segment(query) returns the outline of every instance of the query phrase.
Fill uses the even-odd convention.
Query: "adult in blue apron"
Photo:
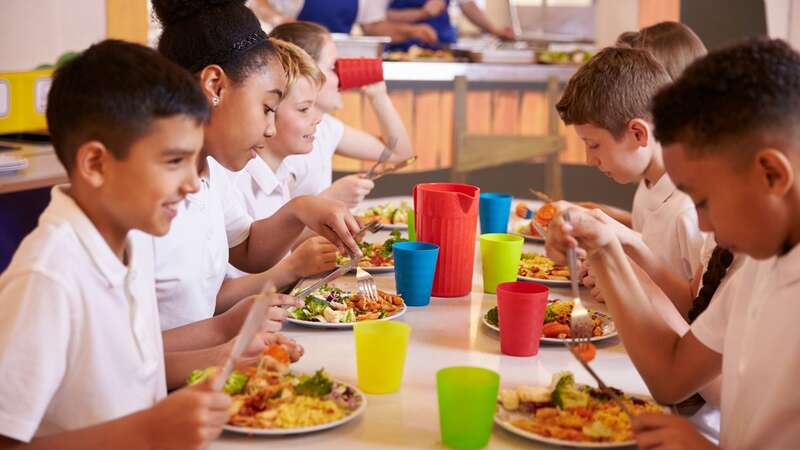
[[[394,43],[388,46],[386,50],[393,51],[406,51],[413,45],[425,48],[437,49],[449,46],[457,41],[457,29],[451,22],[448,10],[450,4],[450,0],[445,0],[446,7],[440,15],[423,20],[415,23],[422,23],[430,25],[436,31],[438,39],[437,43],[431,44],[425,43],[416,39],[411,39],[398,43]],[[394,0],[389,4],[389,9],[415,9],[422,8],[428,0]]]
[[[359,7],[359,0],[305,0],[302,9],[298,15],[297,19],[303,21],[315,22],[324,26],[332,33],[344,33],[349,34],[356,20]]]

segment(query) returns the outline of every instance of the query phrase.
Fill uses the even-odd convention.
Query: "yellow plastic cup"
[[[358,385],[360,389],[367,393],[374,394],[383,394],[398,391],[402,382],[404,367],[411,327],[403,322],[391,321],[366,321],[354,324]]]
[[[495,293],[498,284],[517,280],[522,249],[524,241],[522,236],[503,233],[489,233],[480,236],[480,246],[483,278],[484,292],[489,293]]]

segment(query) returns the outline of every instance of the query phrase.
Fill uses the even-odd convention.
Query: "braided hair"
[[[722,280],[725,276],[733,260],[733,254],[728,250],[717,245],[713,251],[705,271],[702,277],[702,287],[693,301],[692,306],[687,314],[690,324],[708,307]]]

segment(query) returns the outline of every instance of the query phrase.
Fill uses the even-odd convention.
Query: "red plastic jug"
[[[416,235],[418,241],[437,244],[440,248],[431,295],[438,297],[460,297],[471,293],[480,189],[471,185],[451,183],[422,183],[413,187]]]

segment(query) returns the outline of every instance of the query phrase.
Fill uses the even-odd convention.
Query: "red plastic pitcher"
[[[424,183],[414,186],[413,193],[417,241],[437,244],[440,248],[431,295],[438,297],[458,297],[467,295],[471,291],[472,283],[480,188],[471,185],[451,183]]]

